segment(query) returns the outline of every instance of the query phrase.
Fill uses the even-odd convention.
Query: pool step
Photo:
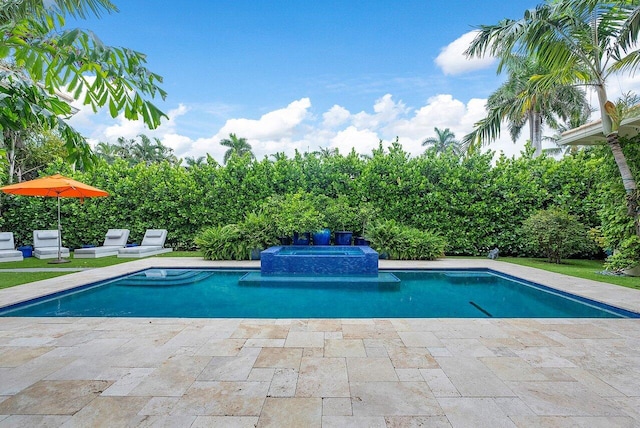
[[[211,271],[189,271],[185,270],[176,272],[168,269],[151,269],[124,279],[117,283],[117,285],[128,286],[144,286],[149,287],[186,285],[195,283],[207,279],[215,273]]]
[[[377,290],[384,289],[397,289],[401,283],[400,279],[393,274],[389,273],[379,273],[376,275],[333,275],[329,276],[305,275],[263,275],[259,272],[249,272],[239,279],[239,285],[250,286],[285,288],[304,288],[308,287],[321,288],[343,288],[348,287],[369,288]]]

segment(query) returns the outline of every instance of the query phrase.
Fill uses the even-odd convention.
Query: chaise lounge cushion
[[[164,229],[147,229],[140,246],[124,248],[119,249],[118,253],[118,257],[123,258],[140,258],[164,253],[171,252],[172,248],[164,248],[164,244],[167,236],[167,231]]]
[[[74,251],[74,258],[97,258],[117,255],[119,249],[125,247],[129,234],[129,229],[108,229],[103,245],[99,247],[85,248],[78,249]]]
[[[15,250],[14,238],[12,232],[0,232],[0,250]]]
[[[37,258],[41,259],[56,258],[58,257],[58,247],[59,243],[58,238],[58,230],[36,230],[33,232],[34,242],[34,246],[33,255]],[[69,249],[65,247],[60,247],[61,257],[69,257]]]
[[[166,240],[167,232],[165,229],[150,229],[146,231],[140,246],[158,246],[163,247]]]
[[[15,250],[14,238],[12,232],[0,232],[0,262],[19,261],[23,261],[23,255],[21,251]]]

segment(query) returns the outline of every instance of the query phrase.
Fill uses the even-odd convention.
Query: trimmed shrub
[[[522,231],[532,251],[546,256],[549,262],[556,263],[561,263],[561,259],[577,254],[596,250],[596,244],[589,236],[588,229],[573,216],[561,209],[554,208],[546,210],[541,210],[531,216],[523,222]]]

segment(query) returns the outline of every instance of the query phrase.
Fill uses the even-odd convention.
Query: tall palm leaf
[[[629,214],[636,220],[636,232],[640,237],[640,229],[637,184],[621,149],[615,124],[610,112],[615,110],[615,105],[607,97],[606,85],[612,74],[621,69],[635,71],[638,65],[638,50],[633,50],[638,37],[640,0],[625,0],[607,2],[596,0],[557,0],[548,2],[526,12],[521,20],[504,20],[493,26],[483,26],[467,52],[473,56],[481,56],[487,53],[499,56],[503,52],[519,52],[532,56],[549,71],[532,79],[535,86],[544,90],[558,84],[582,84],[594,89],[598,97],[603,132],[618,167],[627,196]]]

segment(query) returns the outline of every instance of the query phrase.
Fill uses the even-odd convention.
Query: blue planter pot
[[[337,231],[339,232],[335,232],[335,245],[343,245],[350,246],[353,232],[347,231]]]
[[[358,237],[354,238],[354,245],[359,246],[368,246],[370,245],[370,241],[363,237]]]
[[[278,237],[278,241],[279,240],[281,245],[284,246],[292,245],[291,244],[291,237],[285,236],[281,236],[283,237]]]
[[[331,233],[329,229],[323,229],[320,231],[316,231],[318,232],[313,233],[313,245],[330,245],[331,235]]]
[[[33,246],[21,246],[17,248],[17,250],[22,252],[23,256],[23,258],[27,258],[32,257]]]
[[[310,233],[308,232],[303,233],[299,234],[298,232],[294,233],[293,241],[293,245],[309,245],[310,243]]]

